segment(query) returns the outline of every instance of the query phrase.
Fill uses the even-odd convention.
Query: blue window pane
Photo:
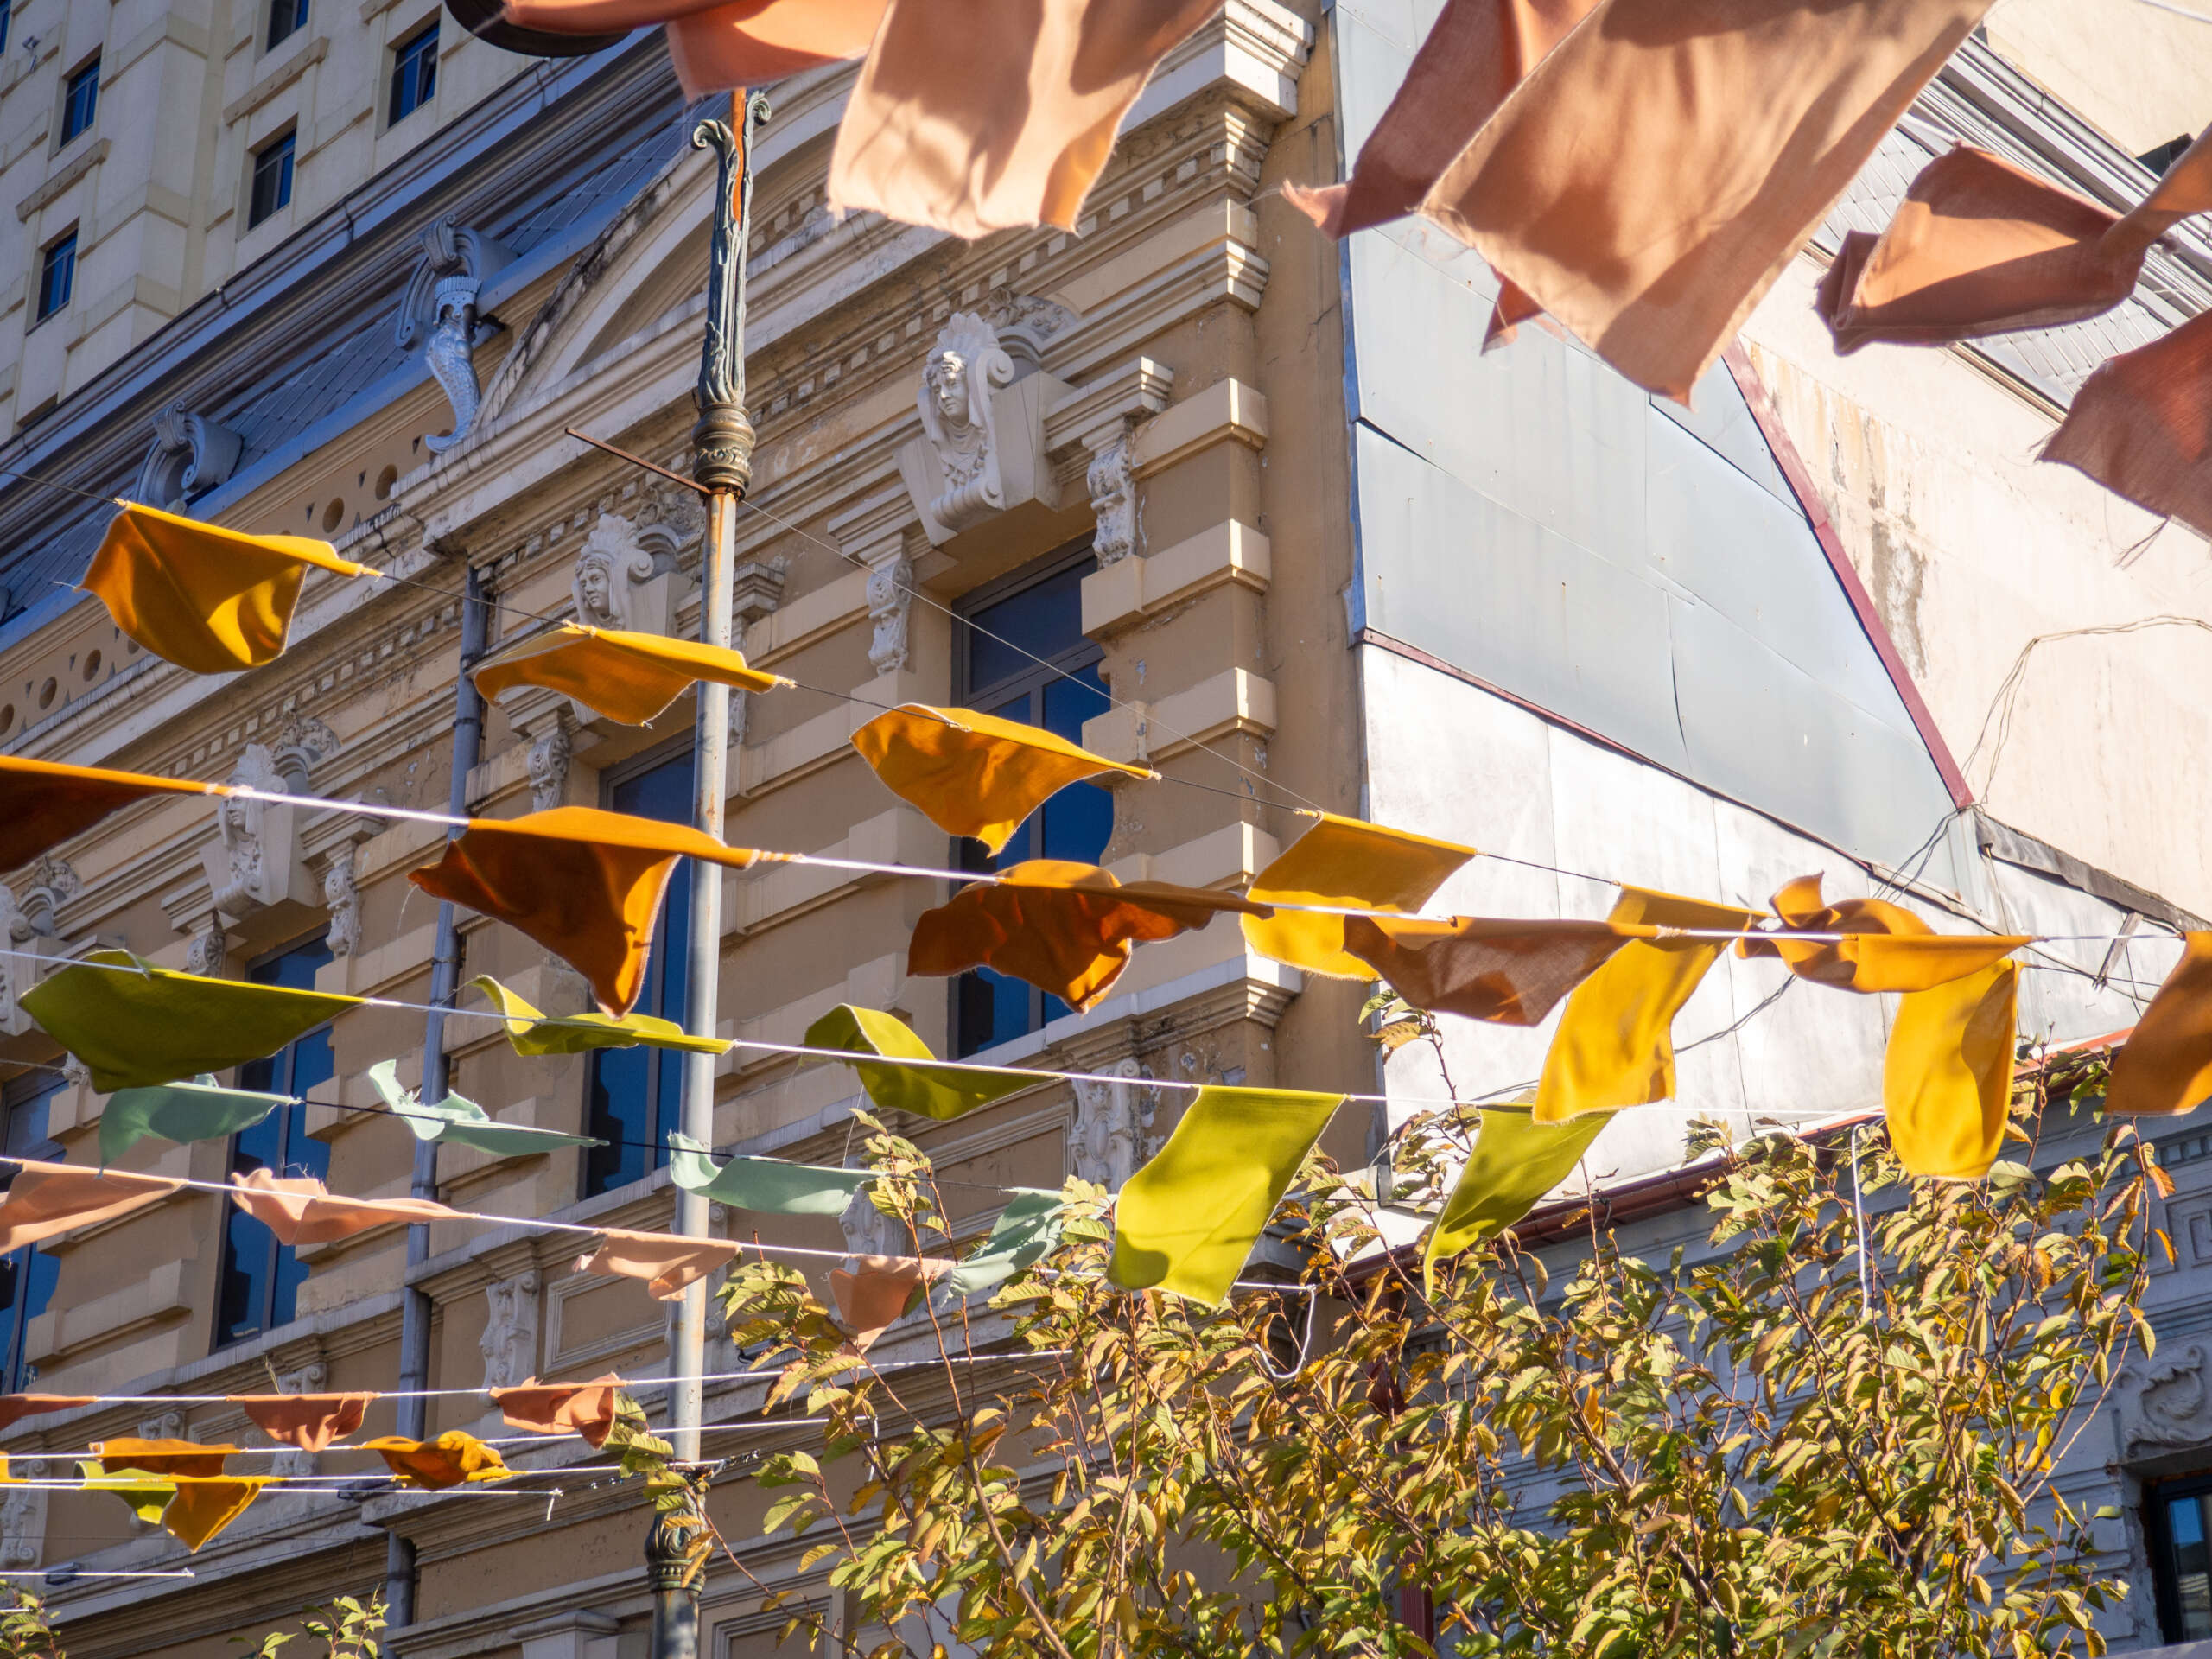
[[[99,77],[99,63],[96,60],[69,77],[65,91],[61,142],[66,144],[92,126],[96,117]]]
[[[1037,658],[1048,660],[1084,643],[1081,625],[1080,582],[1091,568],[1087,563],[1077,564],[970,614],[971,626],[963,631],[969,636],[968,686],[972,697],[1007,679],[1038,670]]]
[[[41,321],[67,306],[73,290],[77,237],[73,231],[45,250],[42,261],[37,315]]]
[[[438,26],[435,22],[395,48],[387,124],[395,124],[431,99],[435,91],[438,40]]]

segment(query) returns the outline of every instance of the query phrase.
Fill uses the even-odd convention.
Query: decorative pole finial
[[[733,92],[730,119],[702,119],[692,134],[693,147],[714,150],[718,168],[701,373],[694,397],[700,413],[693,431],[693,477],[704,486],[742,493],[749,481],[755,434],[745,409],[746,269],[753,183],[752,143],[755,128],[771,115],[764,93]]]

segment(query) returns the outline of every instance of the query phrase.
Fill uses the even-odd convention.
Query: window
[[[0,0],[0,52],[4,52],[8,42],[12,10],[11,0]]]
[[[73,290],[77,239],[74,227],[45,249],[42,262],[35,321],[42,321],[67,306]]]
[[[431,99],[435,92],[438,24],[435,20],[395,48],[389,105],[388,124],[395,124]]]
[[[1096,567],[1087,550],[1073,558],[1060,557],[982,589],[960,608],[972,626],[958,629],[959,697],[964,706],[1043,728],[1079,742],[1084,722],[1111,707],[1097,668],[1103,652],[1081,632],[1080,582]],[[1113,807],[1110,793],[1096,785],[1078,782],[1058,791],[1017,830],[995,861],[972,838],[959,842],[957,868],[983,871],[1037,857],[1096,863],[1112,835]],[[1065,1002],[1017,980],[985,968],[961,976],[955,985],[955,1048],[963,1056],[1036,1030],[1069,1011]]]
[[[97,111],[100,64],[97,58],[67,78],[63,100],[60,142],[64,146],[92,126]]]
[[[266,47],[272,48],[306,25],[308,19],[309,0],[271,0]]]
[[[249,208],[248,228],[257,226],[290,202],[292,193],[296,134],[288,132],[255,151]]]
[[[296,1291],[308,1274],[291,1247],[283,1246],[265,1224],[233,1207],[226,1216],[219,1287],[214,1346],[223,1348],[284,1325],[296,1317]],[[295,1101],[233,1138],[228,1167],[236,1175],[265,1168],[279,1175],[327,1176],[329,1164],[328,1147],[306,1134],[307,1108]],[[238,1089],[302,1096],[333,1078],[334,1066],[327,1027],[299,1037],[278,1053],[238,1067]],[[250,982],[312,989],[316,969],[334,959],[325,940],[319,938],[256,964],[245,976]]]
[[[2146,1528],[2159,1624],[2169,1643],[2212,1636],[2212,1558],[2208,1558],[2208,1536],[2212,1535],[2212,1477],[2198,1477],[2150,1485],[2145,1497]]]
[[[641,1046],[594,1052],[588,1093],[588,1133],[610,1143],[586,1150],[583,1194],[588,1197],[636,1181],[667,1162],[665,1134],[680,1124],[683,1055],[677,1052]],[[677,861],[651,946],[645,986],[635,1011],[683,1022],[687,976],[690,860]],[[693,761],[688,745],[680,755],[649,759],[626,774],[618,772],[607,785],[606,805],[613,810],[665,822],[688,823],[691,821]]]
[[[59,1262],[32,1245],[0,1258],[0,1391],[20,1392],[34,1376],[25,1357],[28,1325],[47,1309],[58,1280]],[[5,1095],[4,1150],[15,1157],[58,1158],[61,1149],[48,1137],[48,1119],[50,1104],[63,1085],[42,1071],[12,1082]],[[12,1178],[12,1166],[0,1172],[0,1190]]]

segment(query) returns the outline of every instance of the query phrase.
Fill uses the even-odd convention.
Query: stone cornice
[[[25,221],[58,199],[105,161],[111,149],[111,141],[104,136],[90,144],[30,192],[19,203],[16,210],[19,221]]]
[[[317,35],[275,70],[250,87],[247,92],[225,107],[221,116],[225,125],[232,124],[250,116],[296,82],[310,68],[325,61],[330,44],[327,35]]]

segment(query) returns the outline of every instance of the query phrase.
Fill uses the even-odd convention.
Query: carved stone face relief
[[[1006,507],[991,389],[1012,384],[1014,366],[991,326],[982,315],[956,312],[945,324],[924,368],[917,404],[925,435],[935,459],[941,485],[928,505],[931,516],[950,530],[961,530]]]
[[[2119,1419],[2124,1457],[2144,1451],[2196,1447],[2212,1441],[2212,1395],[2209,1395],[2204,1373],[2208,1355],[2204,1345],[2194,1344],[2128,1365],[2120,1376]]]
[[[639,590],[660,575],[660,565],[645,535],[622,514],[601,513],[577,556],[572,579],[572,594],[579,620],[588,626],[626,631],[665,632],[665,618],[645,615]]]

